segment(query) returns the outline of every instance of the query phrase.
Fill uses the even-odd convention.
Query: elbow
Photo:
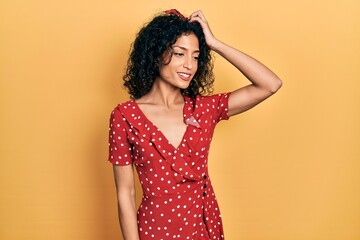
[[[132,199],[135,198],[136,194],[136,193],[135,189],[127,189],[124,191],[118,191],[117,196],[117,197],[119,201],[122,200]]]
[[[130,187],[128,188],[122,188],[117,191],[117,198],[119,205],[122,202],[130,202],[134,200],[136,196],[136,191],[134,187]]]
[[[283,85],[282,81],[278,78],[277,78],[269,89],[272,94],[276,93],[282,86]]]

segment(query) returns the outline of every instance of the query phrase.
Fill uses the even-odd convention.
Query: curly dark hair
[[[140,30],[132,44],[132,49],[128,60],[126,72],[123,78],[125,87],[130,94],[130,98],[135,99],[139,98],[148,93],[152,87],[156,77],[159,76],[159,66],[165,51],[169,51],[178,38],[184,34],[189,34],[194,33],[197,37],[199,41],[200,54],[198,60],[198,67],[197,71],[187,89],[180,89],[181,93],[193,99],[195,98],[197,94],[204,95],[212,94],[213,88],[214,77],[213,72],[213,63],[210,49],[207,45],[205,39],[202,29],[199,23],[195,22],[190,22],[186,19],[177,16],[172,14],[161,14],[156,16]]]

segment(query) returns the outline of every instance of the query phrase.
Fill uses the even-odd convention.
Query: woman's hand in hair
[[[212,46],[217,40],[214,36],[204,15],[201,10],[198,10],[191,14],[189,18],[189,21],[192,22],[196,21],[197,22],[201,25],[205,38],[207,44],[212,50]]]

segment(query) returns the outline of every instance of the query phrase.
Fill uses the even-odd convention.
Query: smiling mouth
[[[192,75],[190,74],[179,72],[178,71],[178,76],[179,74],[180,78],[186,81],[189,81],[190,80]]]

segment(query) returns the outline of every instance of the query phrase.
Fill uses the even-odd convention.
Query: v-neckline
[[[135,99],[132,99],[131,101],[138,110],[142,117],[151,125],[157,129],[160,134],[167,143],[169,143],[170,146],[177,151],[180,149],[184,141],[186,141],[185,138],[188,131],[189,126],[187,122],[186,121],[186,113],[185,113],[188,101],[185,95],[181,94],[183,96],[184,102],[183,110],[182,111],[183,121],[186,125],[186,128],[178,147],[175,147],[168,139],[164,134],[161,129],[152,122],[144,113],[139,106],[137,102],[135,102]]]

